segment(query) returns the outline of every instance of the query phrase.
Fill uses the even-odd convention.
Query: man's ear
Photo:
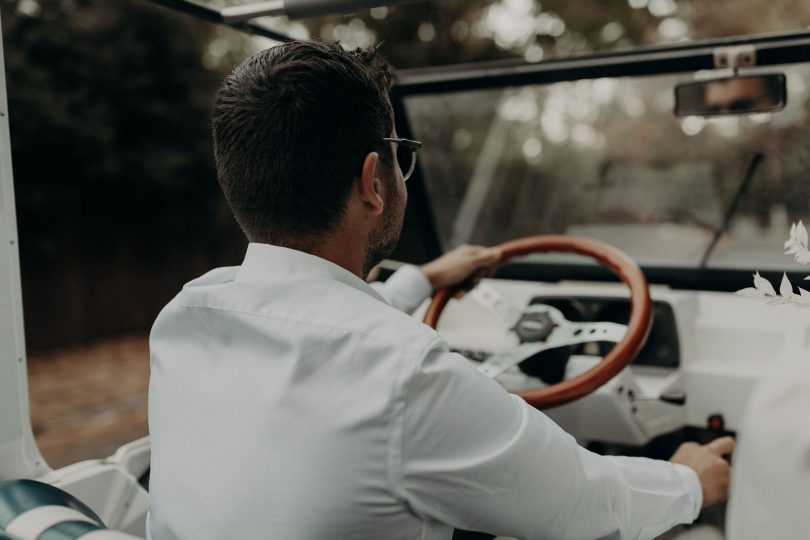
[[[371,152],[366,157],[363,164],[362,172],[357,184],[358,192],[361,199],[375,214],[381,214],[384,209],[384,185],[378,174],[380,164],[378,152]]]

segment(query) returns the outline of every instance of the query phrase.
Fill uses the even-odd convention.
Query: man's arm
[[[499,249],[463,245],[424,265],[420,268],[410,265],[405,265],[399,269],[384,283],[376,282],[371,284],[393,307],[410,314],[435,290],[461,283],[469,279],[479,277],[494,267],[500,260],[501,254]]]
[[[522,538],[589,539],[650,539],[679,523],[693,522],[700,509],[702,500],[700,479],[693,469],[683,465],[641,458],[603,457],[585,450],[545,415],[526,404],[521,398],[508,394],[497,383],[475,371],[461,356],[449,353],[439,339],[434,348],[426,353],[408,382],[401,431],[394,435],[391,470],[396,472],[393,482],[395,493],[418,515],[464,529]]]

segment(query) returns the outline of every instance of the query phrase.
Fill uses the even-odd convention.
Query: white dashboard
[[[675,360],[663,362],[668,366],[632,364],[595,392],[570,404],[543,411],[584,444],[593,441],[640,446],[659,436],[684,427],[717,428],[718,420],[726,431],[738,431],[751,388],[772,366],[800,355],[810,355],[810,311],[787,305],[777,305],[728,293],[677,290],[653,285],[650,290],[655,305],[671,313],[670,322],[677,343]],[[497,350],[507,332],[496,316],[468,294],[464,298],[451,301],[445,309],[437,329],[447,340],[451,348],[477,360]],[[626,301],[629,294],[623,284],[572,282],[547,283],[491,279],[483,281],[521,310],[534,299],[555,300],[600,299]],[[543,381],[516,367],[495,378],[508,389],[514,391],[545,386]],[[565,380],[583,372],[599,361],[598,352],[587,346],[571,355],[565,367]],[[426,304],[414,315],[422,319]],[[658,333],[655,329],[650,339],[662,339]]]

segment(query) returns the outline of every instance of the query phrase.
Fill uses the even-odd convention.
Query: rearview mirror
[[[692,115],[705,116],[777,111],[783,109],[786,103],[786,78],[784,74],[762,74],[764,75],[740,76],[706,80],[681,84],[675,88],[675,112],[679,117]]]

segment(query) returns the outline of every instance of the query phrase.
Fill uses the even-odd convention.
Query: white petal
[[[745,297],[754,298],[760,298],[765,296],[765,293],[753,287],[749,287],[736,291],[735,294]]]
[[[783,277],[780,286],[780,295],[785,298],[790,298],[794,296],[793,289],[792,285],[786,275],[786,273],[783,273]]]
[[[804,250],[800,251],[794,255],[796,261],[803,264],[807,264],[810,263],[810,252],[806,251],[807,250]]]
[[[800,296],[801,298],[806,300],[810,300],[810,292],[800,287],[798,287],[799,293],[800,291]]]
[[[754,286],[759,290],[769,296],[776,296],[776,291],[768,280],[760,276],[758,272],[754,276]]]
[[[808,241],[808,234],[806,229],[801,220],[797,225],[796,236],[797,234],[797,239],[801,244],[802,246],[807,247]]]
[[[792,244],[790,247],[786,246],[787,250],[786,248],[785,254],[789,255],[793,255],[800,251],[801,247],[800,246],[796,244]]]

